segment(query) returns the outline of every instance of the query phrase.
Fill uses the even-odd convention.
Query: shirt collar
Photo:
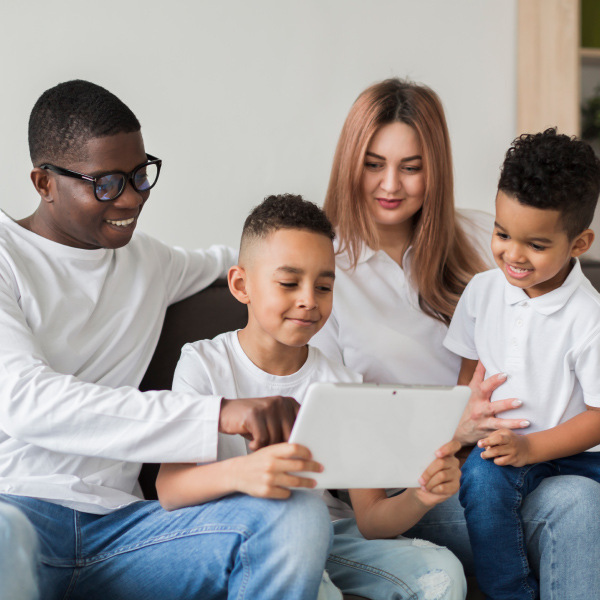
[[[375,257],[386,253],[381,250],[375,250],[365,244],[362,244],[357,263],[357,265],[368,262]],[[345,252],[339,255],[339,264],[342,268],[347,269],[350,267],[350,261],[348,253]],[[409,246],[406,251],[403,260],[403,269],[409,264],[412,253],[412,246]],[[338,251],[339,245],[334,242],[336,252]]]
[[[564,282],[559,288],[535,298],[531,298],[526,294],[524,290],[511,284],[505,278],[505,300],[507,304],[514,305],[522,302],[526,302],[540,313],[547,316],[556,312],[562,308],[585,279],[579,260],[575,258],[573,266],[569,274]]]

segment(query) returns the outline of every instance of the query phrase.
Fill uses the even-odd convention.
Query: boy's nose
[[[307,309],[311,309],[316,307],[316,303],[314,291],[311,288],[310,290],[306,289],[307,290],[302,290],[301,294],[297,301],[298,306]]]
[[[513,262],[525,262],[526,260],[523,254],[521,246],[518,244],[509,244],[505,251],[505,255],[507,259]]]

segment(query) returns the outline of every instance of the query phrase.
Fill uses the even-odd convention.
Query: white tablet
[[[317,383],[310,386],[288,441],[304,445],[311,450],[314,459],[324,466],[323,473],[305,473],[317,481],[317,488],[341,489],[346,488],[392,488],[419,487],[418,478],[435,457],[435,451],[452,438],[470,395],[470,389],[464,385],[455,387]]]

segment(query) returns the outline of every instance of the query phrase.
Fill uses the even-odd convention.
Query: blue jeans
[[[522,467],[498,466],[491,460],[483,460],[480,455],[484,450],[476,447],[469,456],[463,467],[459,497],[464,508],[469,535],[474,555],[475,572],[480,586],[486,596],[495,600],[532,600],[539,597],[539,587],[536,575],[529,565],[521,510],[523,499],[535,490],[544,479],[559,475],[575,475],[589,478],[600,483],[600,453],[590,452]],[[598,597],[591,594],[588,588],[588,597]]]
[[[366,540],[359,532],[355,519],[344,519],[334,522],[334,538],[332,550],[326,566],[333,583],[345,593],[358,595],[374,600],[464,600],[466,592],[466,583],[462,566],[457,558],[447,549],[422,540],[415,540],[403,538],[378,540]]]
[[[140,501],[108,515],[92,515],[35,499],[5,495],[0,497],[0,524],[8,523],[13,537],[0,537],[0,599],[5,600],[62,600],[67,599],[104,600],[197,599],[206,600],[232,598],[316,600],[331,541],[331,527],[325,504],[314,495],[298,491],[288,500],[261,500],[247,496],[235,495],[198,506],[167,512],[156,501]],[[14,554],[21,552],[23,544],[27,544],[22,560],[14,561]]]
[[[525,499],[521,511],[529,560],[540,586],[540,595],[543,600],[587,600],[600,597],[600,521],[600,484],[588,478],[566,475],[546,479]],[[468,576],[474,573],[472,552],[464,517],[464,511],[455,495],[426,514],[417,525],[403,534],[408,537],[422,538],[448,547],[461,561]]]

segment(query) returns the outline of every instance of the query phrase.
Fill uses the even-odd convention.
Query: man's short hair
[[[242,255],[249,244],[258,239],[263,239],[272,233],[281,229],[294,229],[305,230],[324,235],[333,241],[335,235],[332,225],[322,209],[315,204],[305,200],[299,195],[283,194],[267,196],[261,204],[253,209],[246,219],[243,228],[241,239],[240,255]]]
[[[558,210],[562,215],[562,225],[569,239],[573,239],[591,225],[600,190],[600,160],[595,154],[590,145],[576,138],[557,133],[556,128],[550,128],[541,133],[531,134],[524,134],[515,139],[507,152],[501,170],[498,189],[507,195],[516,198],[521,204],[540,209]]]
[[[33,165],[38,166],[46,162],[52,163],[77,158],[88,139],[108,136],[120,133],[130,133],[139,131],[141,127],[138,120],[130,109],[116,96],[101,86],[82,80],[73,80],[59,84],[43,93],[35,104],[30,114],[28,135],[30,155]]]

